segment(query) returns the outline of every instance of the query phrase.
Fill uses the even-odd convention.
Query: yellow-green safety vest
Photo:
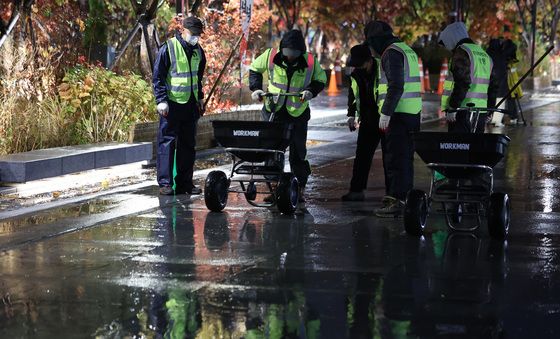
[[[508,86],[508,90],[511,90],[516,83],[518,82],[519,78],[519,76],[517,72],[517,61],[513,62],[508,63],[508,74],[507,78]],[[522,88],[521,86],[517,86],[511,94],[510,97],[514,98],[518,98],[518,99],[523,97],[523,93]]]
[[[167,78],[167,92],[169,100],[178,103],[183,104],[188,102],[192,92],[198,102],[199,97],[198,88],[198,72],[202,54],[200,47],[194,49],[191,59],[189,60],[181,44],[176,37],[167,41],[168,51],[171,63]]]
[[[311,53],[306,53],[303,55],[307,63],[307,68],[298,70],[293,73],[289,85],[286,69],[274,64],[273,60],[278,51],[276,48],[270,48],[254,60],[251,65],[250,69],[256,72],[263,73],[268,70],[268,92],[273,93],[299,93],[309,86],[312,81],[318,81],[326,83],[326,75],[324,71]],[[303,102],[297,97],[281,97],[276,105],[276,111],[285,104],[287,110],[290,115],[294,117],[298,117],[310,106],[308,101]],[[268,100],[265,104],[268,111],[271,111]]]
[[[353,92],[354,96],[354,102],[356,106],[356,119],[359,119],[361,114],[360,109],[360,96],[359,87],[357,82],[354,77],[351,76],[351,88]],[[377,72],[377,76],[374,80],[373,91],[372,95],[375,103],[376,101],[377,103],[377,91],[379,79],[378,74]]]
[[[390,45],[386,50],[393,49],[401,53],[404,57],[404,91],[395,109],[395,112],[411,114],[419,114],[422,109],[421,86],[421,80],[419,68],[418,55],[409,46],[402,42],[398,42]],[[379,68],[381,76],[379,84],[378,95],[378,105],[380,108],[380,113],[385,100],[388,88],[388,83],[385,73],[380,66]]]
[[[467,107],[467,103],[472,103],[477,107],[487,107],[488,89],[490,81],[490,76],[492,68],[492,61],[489,55],[478,45],[469,43],[459,45],[460,48],[467,52],[470,62],[470,71],[471,83],[464,99],[458,108]],[[441,100],[441,109],[444,110],[449,108],[449,99],[454,87],[453,73],[449,72],[444,83],[444,91]],[[483,113],[487,112],[479,112]]]

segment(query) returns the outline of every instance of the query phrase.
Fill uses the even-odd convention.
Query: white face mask
[[[195,46],[198,42],[200,38],[199,36],[187,35],[185,41],[192,46]]]

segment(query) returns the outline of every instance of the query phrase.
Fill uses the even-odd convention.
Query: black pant
[[[296,176],[300,187],[304,187],[307,184],[308,178],[311,173],[311,169],[310,164],[306,158],[307,154],[306,143],[307,139],[308,121],[305,115],[295,118],[286,117],[287,113],[285,114],[276,114],[274,117],[274,121],[280,121],[293,124],[289,148],[289,161],[292,173]],[[268,121],[271,113],[266,111],[264,106],[261,113],[263,120]]]
[[[353,165],[353,171],[350,186],[350,191],[355,192],[360,192],[367,188],[368,179],[373,157],[381,138],[378,125],[378,119],[371,121],[362,121],[359,128],[357,141],[356,154]]]
[[[197,123],[200,116],[198,108],[194,100],[190,100],[188,104],[178,104],[173,102],[169,102],[169,113],[167,117],[160,116],[157,144],[157,180],[160,187],[167,186],[175,186],[175,190],[180,191],[190,189],[193,185],[193,170],[195,158],[196,134]],[[174,166],[177,174],[174,177]]]
[[[506,99],[506,110],[507,110],[509,114],[511,119],[517,119],[518,117],[518,113],[517,100],[518,99],[509,97],[509,98]]]
[[[471,133],[472,123],[471,125],[470,116],[471,114],[466,110],[462,111],[458,111],[456,115],[456,121],[448,124],[448,132],[465,133]],[[486,124],[487,114],[480,114],[478,120],[476,129],[475,133],[484,133],[485,126]]]
[[[400,200],[404,200],[408,191],[413,188],[413,180],[414,176],[413,161],[414,149],[413,145],[412,132],[419,131],[420,127],[420,114],[413,114],[399,113],[395,112],[391,117],[388,129],[383,136],[382,141],[383,158],[386,171],[385,179],[387,195],[396,198]]]

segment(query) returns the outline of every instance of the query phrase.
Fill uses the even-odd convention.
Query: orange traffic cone
[[[337,87],[336,73],[334,69],[330,71],[332,72],[331,73],[329,83],[329,88],[328,86],[327,94],[330,96],[335,96],[339,94],[340,92],[338,88]]]
[[[421,93],[425,93],[425,87],[423,79],[423,66],[422,59],[420,58],[418,58],[419,68],[419,75],[421,86]]]
[[[441,68],[439,81],[437,93],[438,95],[442,95],[444,90],[443,88],[444,86],[444,82],[447,76],[448,72],[448,67],[447,58],[445,58]]]
[[[424,82],[423,80],[425,91],[430,93],[432,92],[431,87],[429,74],[429,70],[427,68],[424,72]]]

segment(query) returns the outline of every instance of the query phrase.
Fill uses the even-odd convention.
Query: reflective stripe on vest
[[[192,93],[194,93],[196,99],[198,102],[198,71],[201,59],[202,53],[199,46],[193,52],[190,62],[181,43],[175,38],[168,40],[167,45],[171,64],[167,78],[167,90],[168,98],[174,102],[183,104],[188,102]]]
[[[477,107],[487,107],[487,94],[490,81],[490,77],[492,66],[492,61],[488,54],[479,46],[475,44],[462,44],[459,47],[466,51],[469,57],[470,65],[470,73],[471,83],[464,99],[461,103],[458,108],[467,107],[467,103],[472,103]],[[442,110],[449,108],[449,99],[454,87],[454,81],[452,72],[449,72],[444,84],[444,91],[441,100],[441,106]]]
[[[395,109],[395,112],[413,114],[419,114],[422,109],[421,86],[421,79],[419,75],[419,67],[418,58],[415,52],[408,46],[405,43],[399,42],[390,45],[386,50],[393,49],[401,53],[404,57],[404,91]],[[385,100],[388,88],[387,79],[380,65],[379,70],[381,77],[379,84],[378,97],[378,105],[380,108],[380,113]]]
[[[351,88],[353,92],[354,96],[354,102],[356,105],[356,119],[360,119],[359,118],[361,114],[360,109],[360,96],[359,87],[356,80],[351,75]],[[377,77],[373,80],[375,81],[373,88],[373,93],[372,93],[375,103],[377,100],[376,96],[377,84],[378,80]]]
[[[271,93],[297,93],[301,92],[311,84],[314,67],[314,56],[310,53],[305,53],[304,56],[307,62],[308,67],[304,70],[296,70],[293,74],[289,85],[285,69],[274,64],[274,58],[279,51],[274,47],[270,52],[268,60],[269,76],[268,91]],[[280,97],[278,103],[276,103],[276,110],[285,105],[289,114],[292,116],[297,117],[301,115],[309,105],[309,101],[301,102],[298,97]],[[267,100],[266,104],[267,110],[271,111]]]

